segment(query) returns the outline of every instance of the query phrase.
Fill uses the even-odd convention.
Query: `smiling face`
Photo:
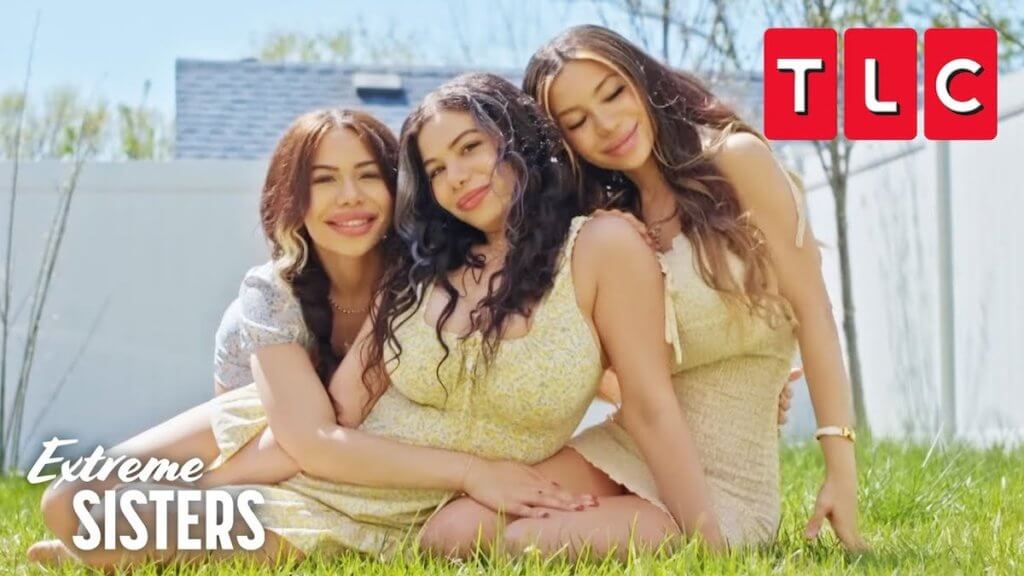
[[[609,170],[628,171],[637,169],[649,159],[653,151],[654,133],[650,116],[631,85],[621,73],[602,62],[590,59],[573,59],[565,64],[551,82],[548,93],[550,111],[570,147],[591,164]]]
[[[307,231],[318,249],[345,256],[360,257],[372,250],[390,228],[392,215],[393,199],[382,176],[380,168],[361,138],[350,128],[330,130],[322,139],[313,160],[310,178],[310,202],[304,220]]]
[[[503,229],[514,187],[514,175],[507,163],[498,164],[498,149],[492,137],[478,127],[469,112],[440,110],[424,122],[416,140],[423,163],[423,170],[429,181],[434,198],[442,208],[458,219],[485,233],[497,233]]]

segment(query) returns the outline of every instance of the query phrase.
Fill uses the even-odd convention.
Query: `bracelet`
[[[820,428],[816,431],[814,436],[817,441],[823,436],[839,436],[847,439],[852,443],[856,443],[856,433],[851,427],[828,426]]]

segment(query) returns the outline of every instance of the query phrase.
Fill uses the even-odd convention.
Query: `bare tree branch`
[[[2,307],[0,307],[0,321],[2,321],[2,339],[0,353],[0,469],[5,469],[7,464],[7,446],[2,437],[6,420],[6,382],[8,347],[8,340],[10,328],[10,303],[13,280],[12,275],[14,224],[20,162],[20,152],[25,113],[28,103],[28,94],[41,14],[37,11],[29,48],[29,52],[22,89],[22,105],[19,111],[18,124],[15,134],[14,153],[8,219],[4,282]]]

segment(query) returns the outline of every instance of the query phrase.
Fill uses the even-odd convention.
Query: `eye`
[[[620,95],[622,94],[625,89],[625,85],[621,85],[616,89],[607,97],[604,100],[604,102],[610,102],[616,99]]]
[[[380,173],[375,171],[369,171],[371,172],[366,172],[360,175],[359,178],[361,180],[365,180],[380,179],[381,177]]]
[[[480,141],[472,141],[474,142],[469,142],[465,145],[464,145],[462,149],[462,153],[465,154],[471,151],[476,148],[480,145]]]
[[[438,167],[431,169],[428,173],[428,178],[432,181],[443,171],[443,167]]]
[[[333,175],[327,175],[323,175],[315,176],[313,180],[313,184],[329,183],[334,181],[335,179]]]
[[[580,117],[580,119],[576,122],[566,126],[566,130],[572,131],[582,127],[587,118],[585,115]]]

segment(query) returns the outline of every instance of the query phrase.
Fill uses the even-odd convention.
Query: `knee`
[[[489,510],[467,510],[465,506],[457,506],[449,505],[438,512],[429,520],[420,532],[419,544],[421,548],[437,554],[453,557],[464,558],[471,555],[478,549],[487,549],[497,536],[497,517]]]
[[[502,543],[505,550],[510,554],[519,555],[535,551],[547,557],[562,550],[559,541],[560,524],[557,518],[540,519],[530,518],[525,518],[515,521],[507,526],[502,536]]]
[[[43,521],[47,528],[56,536],[66,543],[70,542],[70,538],[77,532],[78,524],[73,512],[73,498],[76,491],[71,484],[64,483],[58,486],[52,484],[44,491],[40,504],[40,509]]]

